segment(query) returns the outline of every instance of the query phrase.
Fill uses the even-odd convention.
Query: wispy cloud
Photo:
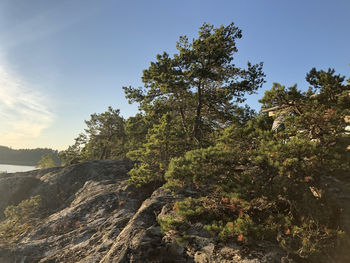
[[[45,51],[50,50],[53,55],[56,50],[41,44],[43,42],[58,34],[63,33],[75,25],[95,14],[97,9],[94,1],[71,1],[67,0],[55,1],[46,4],[37,8],[31,3],[22,0],[20,5],[16,6],[16,1],[11,0],[0,2],[0,145],[12,146],[16,148],[21,147],[36,147],[42,140],[41,138],[45,137],[46,141],[53,136],[43,133],[44,130],[52,126],[55,117],[50,108],[52,105],[49,99],[49,94],[45,94],[36,87],[31,86],[17,73],[11,70],[14,62],[21,66],[21,53],[26,51],[33,47],[36,54],[40,57],[40,51],[43,46]],[[31,61],[30,65],[35,65],[37,57],[33,56],[26,56],[27,60]],[[26,75],[26,68],[22,67],[22,74]],[[43,65],[38,63],[38,73]],[[16,15],[12,15],[14,10]],[[42,71],[41,75],[46,75]],[[35,82],[38,83],[39,77]]]
[[[1,47],[2,50],[6,50],[43,39],[60,32],[87,18],[96,12],[96,6],[89,5],[95,1],[84,1],[84,6],[82,9],[82,2],[70,1],[59,1],[55,2],[52,2],[45,10],[24,18],[18,19],[20,21],[12,24],[5,31],[0,33]],[[6,21],[6,15],[2,13],[7,11],[5,7],[4,10],[0,10],[0,15],[4,15]],[[32,3],[28,3],[28,5],[32,5]],[[0,16],[0,20],[4,18]]]
[[[11,72],[0,62],[0,145],[14,146],[21,145],[25,145],[25,141],[37,138],[39,137],[44,129],[49,127],[53,120],[54,114],[48,109],[47,102],[47,98],[41,94],[36,90],[30,88],[15,74]]]

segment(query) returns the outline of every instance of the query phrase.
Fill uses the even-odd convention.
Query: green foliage
[[[260,101],[263,109],[258,115],[247,106],[241,107],[237,104],[245,101],[244,95],[254,93],[264,82],[262,63],[253,65],[248,62],[247,69],[237,67],[232,61],[237,50],[236,41],[241,38],[241,30],[232,24],[218,28],[205,24],[200,28],[198,38],[191,41],[185,36],[180,37],[177,46],[177,53],[171,56],[165,52],[156,56],[156,60],[143,72],[144,88],[123,87],[129,102],[137,102],[141,112],[125,121],[119,114],[119,110],[108,109],[105,113],[91,115],[91,119],[86,121],[87,129],[75,139],[75,144],[59,154],[67,164],[85,160],[126,157],[134,161],[134,168],[129,172],[130,183],[140,186],[148,184],[158,185],[163,183],[174,191],[189,189],[197,195],[175,203],[173,212],[170,216],[158,219],[163,231],[176,233],[179,241],[187,241],[187,229],[196,222],[222,242],[240,242],[251,244],[263,240],[277,243],[289,254],[298,260],[303,259],[316,263],[318,257],[326,254],[334,248],[342,235],[336,218],[341,208],[335,207],[325,194],[322,178],[329,176],[349,181],[350,161],[350,136],[345,130],[346,125],[345,117],[350,115],[350,85],[344,85],[344,77],[335,74],[334,70],[325,71],[313,69],[307,74],[306,79],[310,85],[308,92],[303,92],[295,85],[288,87],[275,83]],[[273,118],[266,113],[272,111]]]
[[[317,144],[309,140],[296,138],[291,138],[288,142],[276,141],[272,136],[269,140],[265,139],[253,148],[246,143],[248,149],[238,148],[229,148],[233,145],[226,145],[227,149],[223,148],[222,143],[215,148],[202,149],[189,152],[183,157],[173,159],[166,174],[167,185],[173,189],[186,188],[190,187],[203,196],[198,199],[188,199],[176,205],[177,215],[189,225],[198,222],[205,223],[205,229],[216,235],[219,240],[227,242],[237,241],[250,243],[260,240],[278,240],[280,245],[287,251],[293,251],[296,255],[306,258],[311,257],[334,246],[338,236],[337,225],[334,224],[334,210],[323,209],[329,206],[328,200],[321,196],[315,196],[310,189],[315,189],[322,192],[318,183],[323,168],[317,160]],[[307,242],[307,238],[313,241]]]
[[[129,153],[130,152],[136,150],[142,147],[143,144],[146,143],[146,138],[148,131],[151,126],[151,124],[146,120],[145,116],[140,113],[139,113],[134,116],[130,117],[126,120],[125,128],[126,138],[126,145],[125,147]]]
[[[209,147],[205,149],[200,149],[187,152],[183,157],[176,158],[172,159],[168,169],[165,175],[168,187],[183,187],[188,186],[203,191],[213,191],[218,188],[222,189],[222,187],[228,188],[232,187],[235,188],[240,185],[243,185],[238,183],[242,180],[246,180],[247,177],[241,175],[242,172],[239,168],[247,162],[247,156],[243,153],[241,155],[241,151],[238,147],[232,148],[227,148],[217,146],[219,147]]]
[[[314,77],[311,82],[318,87],[319,94],[302,93],[294,86],[288,89],[276,83],[262,100],[266,108],[271,107],[291,107],[291,114],[284,117],[284,128],[273,132],[268,130],[272,119],[261,113],[243,124],[236,122],[223,131],[215,146],[189,151],[183,156],[171,160],[165,175],[167,186],[175,191],[184,188],[195,189],[200,198],[194,199],[190,198],[176,204],[174,211],[178,217],[189,225],[200,221],[206,230],[210,231],[220,240],[226,242],[234,241],[252,243],[261,240],[267,240],[278,243],[288,254],[293,254],[295,258],[302,258],[317,262],[318,257],[330,252],[338,243],[342,235],[337,224],[336,216],[339,211],[325,195],[324,186],[320,183],[323,176],[344,177],[349,171],[349,152],[345,149],[349,144],[349,137],[344,131],[345,124],[344,117],[349,112],[342,102],[348,99],[343,97],[348,88],[340,85],[335,90],[334,100],[322,94],[330,89],[321,85],[335,85],[342,79],[330,72],[320,74],[311,70]],[[316,133],[315,127],[320,128]]]
[[[311,140],[316,142],[317,153],[315,152],[317,160],[323,167],[322,171],[326,173],[330,172],[339,176],[345,176],[350,167],[350,152],[344,151],[349,144],[349,135],[344,132],[347,125],[345,121],[345,117],[350,115],[350,98],[349,94],[350,90],[350,86],[342,84],[345,78],[335,74],[334,70],[322,71],[317,71],[314,67],[307,75],[306,79],[310,83],[310,87],[308,91],[304,93],[296,89],[296,85],[288,89],[276,83],[272,89],[266,92],[264,97],[259,101],[263,103],[263,108],[267,108],[271,106],[277,106],[278,108],[275,112],[277,116],[283,117],[283,123],[284,129],[277,131],[276,138],[287,140],[294,136],[306,141]],[[286,114],[285,108],[292,110]]]
[[[144,88],[123,87],[130,102],[136,102],[140,104],[140,109],[145,113],[144,118],[150,123],[146,138],[142,144],[138,143],[138,148],[134,147],[136,143],[132,142],[132,150],[127,156],[132,159],[139,162],[131,172],[132,182],[139,185],[148,181],[146,178],[163,181],[163,177],[171,158],[181,157],[186,151],[214,145],[217,137],[222,130],[233,123],[246,123],[255,113],[247,107],[243,108],[238,106],[236,102],[244,102],[244,94],[252,94],[262,85],[264,76],[262,72],[262,63],[254,65],[248,63],[247,69],[238,68],[233,63],[234,55],[237,51],[236,40],[241,38],[241,30],[232,24],[215,28],[211,25],[204,24],[200,29],[198,38],[190,42],[186,36],[181,36],[177,44],[177,53],[172,57],[165,52],[157,56],[155,62],[151,62],[150,67],[143,71]],[[141,178],[141,172],[152,172],[154,178],[148,173]]]
[[[75,139],[75,143],[67,148],[66,150],[59,152],[59,156],[62,161],[62,165],[68,165],[72,164],[77,163],[86,159],[86,158],[83,153],[84,153],[84,147],[87,142],[87,138],[85,134],[79,134],[79,136]]]
[[[120,115],[120,110],[109,107],[107,111],[103,113],[97,114],[92,114],[89,121],[85,121],[87,127],[84,132],[87,134],[88,138],[87,144],[85,146],[85,153],[88,159],[98,159],[119,158],[123,158],[125,155],[125,151],[124,147],[125,141],[125,120]]]
[[[6,218],[5,221],[0,224],[0,240],[7,241],[11,239],[19,236],[25,232],[29,229],[34,225],[38,218],[38,214],[41,198],[38,194],[37,196],[33,196],[29,199],[23,201],[16,206],[12,205],[7,207],[4,211],[4,214]]]
[[[265,91],[265,94],[263,98],[258,101],[263,104],[262,105],[262,109],[266,109],[278,106],[288,106],[295,107],[296,110],[301,102],[302,103],[306,98],[297,88],[296,84],[292,86],[287,88],[284,86],[278,83],[273,83],[273,87],[269,90]]]
[[[262,64],[253,65],[249,63],[247,69],[238,68],[233,63],[234,54],[238,51],[236,47],[236,40],[241,38],[241,30],[233,24],[216,28],[205,23],[200,29],[198,38],[190,42],[186,36],[180,37],[177,46],[178,53],[171,57],[165,52],[156,56],[156,62],[152,62],[149,68],[143,71],[142,80],[145,84],[144,88],[135,89],[131,87],[124,87],[128,100],[140,103],[140,109],[153,118],[159,120],[163,114],[169,112],[181,120],[181,128],[186,137],[200,145],[206,145],[208,135],[230,122],[235,114],[236,105],[232,102],[242,102],[246,93],[252,94],[263,84]]]
[[[138,162],[135,166],[129,173],[131,177],[130,182],[140,186],[147,183],[157,181],[163,182],[163,175],[168,165],[171,158],[182,155],[188,148],[186,145],[187,143],[183,135],[181,129],[178,130],[177,120],[172,118],[170,114],[166,114],[162,116],[159,124],[155,124],[148,132],[145,143],[138,149],[133,151],[128,151],[127,157]]]
[[[234,240],[235,239],[240,242],[248,242],[248,237],[250,238],[254,236],[256,230],[251,218],[246,214],[239,218],[234,221],[230,221],[225,223],[222,221],[213,221],[211,225],[204,226],[206,227],[204,228],[213,233],[217,234],[220,240],[225,242]]]
[[[182,227],[182,229],[185,225],[185,223],[183,220],[179,220],[172,217],[173,216],[167,216],[169,217],[159,218],[158,219],[158,223],[159,223],[161,227],[163,232],[167,232],[172,230],[176,230]]]
[[[120,158],[124,158],[126,153],[125,144],[126,137],[125,130],[125,122],[124,118],[120,116],[120,110],[109,107],[107,111],[99,114],[94,113],[90,116],[90,120],[85,121],[87,128],[85,129],[85,133],[80,134],[75,140],[75,145],[69,146],[67,150],[60,152],[60,158],[63,160],[64,164],[69,164],[76,163],[81,161]]]
[[[47,155],[43,155],[40,161],[38,162],[37,167],[41,169],[50,168],[55,167],[56,165],[53,159],[51,154],[45,154]]]

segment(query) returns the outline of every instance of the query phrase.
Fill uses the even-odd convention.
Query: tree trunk
[[[183,129],[187,137],[188,136],[189,136],[188,128],[186,124],[185,117],[183,110],[181,106],[179,106],[179,112],[181,117]]]
[[[197,103],[195,120],[193,128],[193,135],[195,140],[200,144],[201,140],[201,136],[200,125],[201,119],[202,101],[202,91],[201,82],[200,80],[197,89]]]

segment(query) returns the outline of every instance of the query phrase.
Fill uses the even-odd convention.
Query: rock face
[[[139,208],[143,200],[150,196],[153,189],[145,189],[137,191],[126,183],[127,172],[133,165],[127,161],[100,161],[98,162],[89,162],[64,168],[57,168],[21,173],[2,175],[0,179],[0,209],[4,208],[10,204],[15,204],[34,195],[41,195],[43,202],[42,210],[49,211],[49,215],[41,222],[18,241],[15,247],[0,247],[0,262],[99,262],[108,251],[120,233]]]
[[[253,249],[233,244],[229,246],[215,242],[209,233],[198,230],[203,228],[193,225],[189,231],[187,242],[179,245],[172,236],[163,234],[157,220],[170,214],[175,201],[180,200],[194,193],[186,192],[175,195],[161,187],[150,186],[137,189],[127,184],[127,172],[132,166],[132,162],[119,160],[105,160],[103,161],[93,161],[62,168],[56,168],[20,173],[0,175],[0,212],[9,205],[16,204],[35,195],[41,195],[43,201],[41,211],[47,211],[41,222],[21,236],[14,243],[0,244],[0,263],[69,262],[93,263],[126,262],[236,262],[243,263],[280,262],[285,255],[282,251],[270,244],[262,244]]]

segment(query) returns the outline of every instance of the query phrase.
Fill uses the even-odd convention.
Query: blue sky
[[[350,49],[350,1],[346,0],[293,0],[226,0],[209,1],[203,0],[182,0],[172,1],[160,0],[136,1],[100,0],[33,0],[29,1],[17,0],[1,0],[0,5],[0,144],[17,148],[49,147],[61,150],[73,143],[73,139],[84,129],[84,121],[91,113],[105,111],[109,105],[120,109],[123,116],[128,117],[137,113],[137,105],[129,105],[123,94],[122,86],[140,86],[142,72],[158,53],[165,51],[172,54],[176,51],[175,45],[180,35],[186,35],[190,38],[195,38],[201,24],[205,22],[219,26],[233,22],[243,30],[243,38],[239,41],[235,64],[243,67],[248,60],[254,63],[264,61],[264,71],[267,76],[265,86],[258,94],[248,98],[247,103],[255,109],[259,109],[258,100],[274,81],[287,85],[298,84],[300,88],[306,89],[305,75],[313,66],[322,69],[335,68],[337,72],[349,77]]]

